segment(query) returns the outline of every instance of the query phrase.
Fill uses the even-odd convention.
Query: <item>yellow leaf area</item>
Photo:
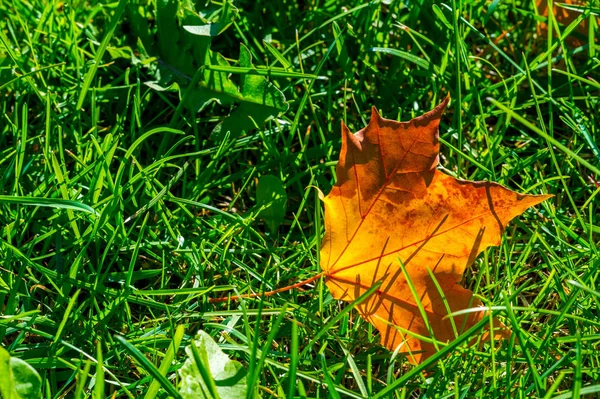
[[[509,221],[530,207],[550,197],[546,195],[524,195],[516,193],[496,183],[462,181],[436,170],[439,156],[439,121],[450,97],[433,110],[408,122],[399,122],[382,118],[374,107],[369,125],[353,135],[342,122],[342,147],[337,170],[337,182],[325,200],[325,235],[321,252],[321,264],[326,283],[334,298],[352,302],[377,282],[383,281],[378,290],[357,307],[360,314],[380,331],[382,344],[393,351],[400,345],[403,352],[409,352],[411,363],[419,363],[435,352],[433,343],[416,337],[434,338],[441,342],[450,341],[485,317],[485,312],[473,312],[450,318],[447,313],[480,306],[481,302],[459,284],[465,270],[485,248],[500,244],[501,234]],[[414,294],[402,269],[402,264],[414,288]],[[422,316],[419,304],[423,307],[429,327]],[[439,290],[427,269],[439,284]],[[503,326],[498,320],[494,326]]]

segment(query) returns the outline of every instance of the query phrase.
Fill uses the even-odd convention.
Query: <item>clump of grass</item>
[[[600,153],[598,149],[599,66],[595,38],[573,50],[562,36],[539,37],[535,25],[541,21],[529,2],[494,3],[328,2],[223,2],[195,8],[207,21],[226,22],[216,36],[195,38],[229,61],[229,66],[201,67],[239,87],[258,73],[284,95],[289,109],[252,122],[253,129],[212,135],[217,125],[239,109],[241,101],[207,103],[199,112],[182,101],[202,76],[183,74],[165,63],[156,47],[161,27],[154,5],[101,2],[4,2],[0,4],[0,105],[4,119],[0,127],[0,290],[2,346],[35,367],[42,376],[44,397],[174,397],[185,347],[200,328],[216,338],[226,352],[247,366],[249,386],[258,386],[263,397],[491,397],[524,396],[565,398],[597,394],[598,387],[598,216],[596,198],[600,189]],[[440,126],[444,167],[460,178],[495,181],[524,192],[556,194],[554,198],[511,224],[500,247],[488,249],[466,276],[464,284],[485,300],[516,334],[498,348],[468,347],[454,342],[437,361],[412,368],[402,352],[392,354],[379,345],[378,333],[345,304],[333,300],[323,282],[272,296],[213,304],[209,298],[268,291],[306,279],[319,272],[318,251],[323,230],[321,206],[314,186],[327,193],[332,186],[340,145],[339,120],[344,120],[353,131],[363,127],[373,104],[385,117],[406,120],[431,108],[449,91],[454,103]],[[259,177],[269,174],[283,182],[288,200],[283,224],[273,233],[261,219],[255,195]],[[193,7],[189,1],[170,1],[180,23],[168,38],[175,47]],[[256,72],[239,68],[240,42],[250,50]],[[588,18],[592,35],[596,28],[588,7],[571,26],[550,25],[562,34]],[[181,91],[156,89],[170,70]],[[191,47],[177,47],[177,55],[193,54]]]

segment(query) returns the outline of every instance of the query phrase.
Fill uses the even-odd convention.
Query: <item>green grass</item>
[[[198,3],[196,10],[213,23],[212,37],[190,35],[177,25],[199,25],[192,1],[175,2],[173,10],[162,0],[161,16],[148,2],[52,1],[0,1],[0,317],[0,345],[40,371],[44,398],[165,398],[176,393],[185,347],[200,328],[208,333],[248,369],[248,383],[266,398],[407,398],[600,397],[600,257],[598,252],[600,172],[600,64],[595,25],[587,10],[569,27],[551,22],[551,29],[565,33],[587,18],[591,43],[575,49],[564,38],[536,33],[538,21],[532,1],[414,2],[259,1],[228,3]],[[484,325],[443,348],[432,360],[418,367],[409,365],[406,352],[393,353],[379,345],[379,333],[346,304],[333,299],[323,281],[262,299],[210,304],[209,298],[268,291],[307,279],[319,272],[318,253],[323,231],[321,205],[316,187],[326,194],[334,182],[334,169],[340,148],[340,120],[355,131],[363,127],[375,105],[386,118],[411,119],[438,104],[448,92],[453,100],[441,123],[441,163],[448,172],[463,179],[495,181],[522,192],[556,195],[510,223],[500,246],[487,250],[466,273],[463,284],[483,299],[516,334],[497,348],[464,346],[470,336],[478,337]],[[262,175],[273,175],[284,184],[288,200],[283,223],[273,234],[260,216],[256,187]],[[268,104],[248,91],[242,101],[227,90],[227,78],[236,88],[248,83],[249,90],[270,81]],[[237,65],[241,42],[250,50],[253,66]],[[233,127],[229,133],[215,128],[223,120]],[[211,49],[210,66],[197,56]],[[220,101],[204,104],[202,94]],[[281,91],[288,105],[277,102]]]

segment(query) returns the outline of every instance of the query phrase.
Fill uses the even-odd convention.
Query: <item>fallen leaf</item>
[[[436,352],[434,345],[415,336],[432,337],[443,343],[455,339],[455,331],[448,313],[481,306],[481,302],[468,290],[459,285],[464,271],[485,248],[500,244],[501,235],[508,221],[551,196],[547,195],[525,195],[516,193],[496,183],[459,180],[437,170],[439,155],[438,129],[441,116],[449,101],[449,97],[433,110],[408,122],[399,122],[382,118],[374,107],[368,126],[353,135],[342,122],[342,147],[337,168],[337,182],[324,200],[326,232],[321,251],[321,265],[326,283],[334,298],[352,302],[381,279],[382,285],[372,296],[357,306],[359,313],[380,331],[382,344],[393,351],[400,345],[403,352],[410,352],[409,360],[416,364]],[[486,316],[484,310],[452,317],[458,333],[471,327]],[[419,302],[426,316],[429,329],[419,309]],[[409,279],[414,287],[415,296],[410,288]],[[493,325],[503,327],[496,319]],[[435,276],[440,291],[431,276]]]

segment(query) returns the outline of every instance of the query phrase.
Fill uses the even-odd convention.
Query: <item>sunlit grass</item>
[[[247,366],[249,384],[259,386],[262,397],[352,397],[356,398],[461,397],[523,397],[572,398],[600,393],[598,248],[598,194],[600,190],[599,113],[600,63],[595,42],[575,49],[564,39],[570,31],[586,42],[575,26],[589,17],[589,10],[569,26],[552,24],[564,37],[537,34],[538,17],[529,2],[424,3],[382,2],[236,2],[237,14],[221,2],[197,6],[206,18],[230,17],[231,25],[210,40],[210,49],[228,59],[231,65],[205,68],[228,73],[235,86],[249,76],[264,76],[284,94],[290,108],[248,133],[213,134],[216,125],[241,107],[237,104],[210,103],[198,113],[180,101],[198,69],[192,62],[186,79],[134,36],[154,35],[158,25],[153,5],[140,21],[125,2],[29,2],[15,0],[0,2],[0,228],[0,334],[2,346],[35,367],[43,378],[44,397],[169,397],[165,384],[178,388],[177,371],[185,359],[183,348],[200,328],[216,338],[226,352]],[[440,125],[441,165],[457,178],[494,181],[521,192],[556,195],[509,224],[500,246],[487,250],[466,273],[463,285],[476,293],[515,334],[509,341],[468,347],[469,335],[440,345],[440,353],[419,368],[410,365],[401,347],[395,354],[379,345],[379,333],[346,304],[333,299],[323,281],[265,298],[211,304],[209,299],[270,291],[319,274],[318,251],[323,232],[322,209],[316,188],[327,194],[334,182],[334,168],[340,152],[340,120],[356,131],[364,126],[374,105],[387,118],[410,119],[436,106],[449,92],[453,100]],[[288,200],[283,222],[273,234],[263,219],[256,195],[258,179],[269,174],[283,182]],[[156,90],[157,71],[178,75],[181,92]],[[241,42],[250,49],[257,72],[237,66]],[[174,47],[175,54],[184,58],[188,48]]]

